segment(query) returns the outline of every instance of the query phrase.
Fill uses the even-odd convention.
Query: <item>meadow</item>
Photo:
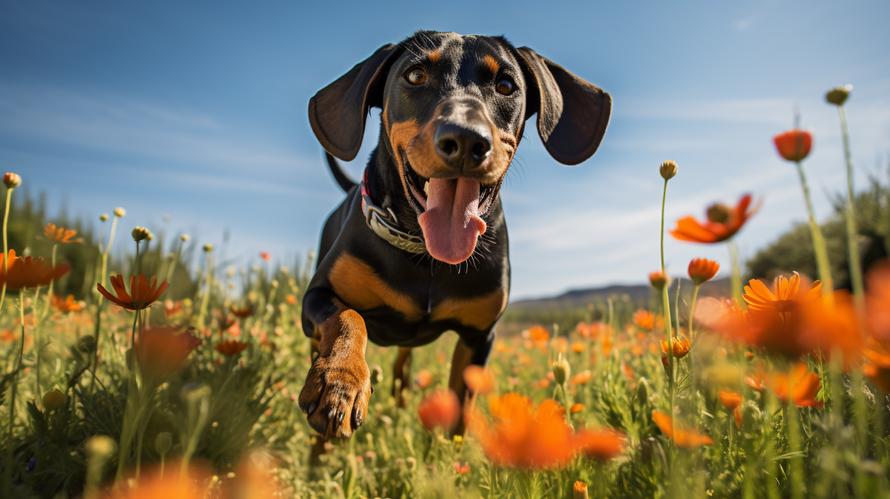
[[[35,226],[21,218],[22,205],[11,202],[26,179],[8,171],[5,176],[0,304],[0,433],[0,493],[1,497],[244,498],[289,497],[881,497],[890,495],[890,447],[887,393],[890,389],[890,265],[880,262],[861,269],[852,183],[848,184],[844,217],[851,289],[835,289],[824,235],[813,215],[807,228],[817,275],[744,276],[732,238],[757,219],[758,193],[703,208],[703,215],[662,221],[662,231],[644,243],[660,248],[661,264],[629,278],[649,277],[653,299],[647,308],[619,296],[587,305],[573,327],[525,323],[497,339],[488,367],[468,369],[463,376],[474,392],[463,411],[446,384],[454,336],[415,350],[411,379],[401,401],[393,395],[391,366],[397,351],[369,345],[367,357],[374,386],[368,420],[349,441],[327,443],[316,463],[309,456],[316,439],[296,401],[311,361],[310,343],[299,326],[301,298],[313,266],[312,255],[286,266],[262,252],[245,268],[233,268],[218,259],[219,249],[181,234],[161,238],[149,228],[128,226],[123,207],[101,216],[96,234],[62,219]],[[776,152],[798,172],[804,200],[812,214],[804,161],[814,143],[811,133],[796,129],[775,136]],[[690,289],[679,290],[664,271],[665,253],[678,244],[699,244],[703,256],[688,263]],[[653,165],[651,182],[663,184],[662,206],[670,201],[669,184],[683,181],[682,164]],[[827,104],[837,107],[848,149],[844,104],[852,89],[841,86],[826,93]],[[701,296],[717,275],[731,276],[731,297]],[[727,249],[734,259],[725,270],[709,257]],[[837,163],[852,175],[849,150]],[[467,425],[463,435],[450,432],[461,417]],[[26,225],[10,243],[9,227]]]

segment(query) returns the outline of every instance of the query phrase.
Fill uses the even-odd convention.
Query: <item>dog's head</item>
[[[322,146],[331,154],[345,161],[352,160],[359,151],[369,107],[382,107],[381,145],[389,153],[401,187],[399,197],[415,211],[429,255],[438,260],[454,264],[467,260],[475,250],[478,237],[486,231],[484,217],[493,204],[521,139],[526,119],[536,113],[538,133],[551,156],[563,164],[577,164],[592,156],[601,142],[610,117],[611,101],[609,94],[526,47],[515,48],[502,37],[464,36],[453,33],[419,32],[397,45],[386,45],[319,92],[309,102],[310,124]]]

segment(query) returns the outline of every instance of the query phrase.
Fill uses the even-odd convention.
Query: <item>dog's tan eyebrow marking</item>
[[[497,75],[500,68],[500,63],[491,55],[485,55],[482,60],[485,66],[493,75]]]
[[[436,49],[427,53],[427,58],[430,62],[435,63],[439,62],[441,60],[442,54],[442,50],[440,49]]]

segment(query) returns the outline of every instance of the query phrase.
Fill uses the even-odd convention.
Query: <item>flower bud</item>
[[[141,226],[138,226],[133,229],[131,233],[132,237],[135,242],[139,242],[145,240],[152,240],[152,235],[149,229]]]
[[[649,282],[653,288],[659,291],[663,290],[665,286],[667,286],[669,282],[669,278],[666,274],[661,271],[654,271],[649,274]]]
[[[54,411],[62,408],[66,405],[67,399],[66,395],[61,391],[56,388],[45,393],[42,400],[44,408],[48,411]]]
[[[114,216],[118,218],[122,218],[126,215],[126,211],[125,209],[121,207],[116,207],[113,211]]]
[[[211,253],[213,250],[213,245],[209,243],[207,243],[203,245],[203,251],[206,253]]]
[[[18,174],[11,172],[6,172],[3,176],[3,182],[8,189],[13,189],[17,187],[21,184],[22,180]]]
[[[838,106],[842,106],[846,101],[852,91],[853,87],[850,83],[845,85],[838,86],[831,89],[826,93],[825,98],[828,103]]]
[[[104,435],[98,435],[90,438],[86,443],[86,448],[87,452],[91,458],[104,460],[113,454],[116,449],[116,442],[111,438]]]
[[[659,170],[661,176],[666,180],[673,178],[678,172],[678,166],[676,162],[672,160],[667,160],[662,163]]]
[[[180,235],[180,241],[184,243],[184,242],[188,242],[190,239],[190,238],[189,234],[184,233]]]
[[[104,214],[100,214],[99,218],[100,222],[104,222],[108,221],[109,217],[110,216],[106,213],[102,213]]]
[[[705,258],[693,258],[688,265],[688,274],[690,278],[696,285],[700,285],[712,279],[716,275],[719,270],[719,264],[715,261]]]
[[[167,432],[161,432],[156,435],[154,442],[155,451],[162,456],[166,455],[172,447],[172,437],[171,433]]]
[[[383,381],[384,377],[383,369],[379,365],[375,365],[371,370],[370,375],[370,381],[372,386],[378,385]]]
[[[673,357],[678,358],[683,358],[688,354],[691,347],[690,341],[684,337],[672,337],[670,343],[670,352]],[[664,339],[661,343],[662,351],[664,354],[668,354],[668,342]]]
[[[557,360],[553,363],[551,367],[555,382],[560,385],[564,385],[571,373],[571,367],[568,361],[564,358],[562,354],[559,354]]]
[[[573,485],[573,499],[588,499],[588,487],[586,483],[582,481],[575,481]]]

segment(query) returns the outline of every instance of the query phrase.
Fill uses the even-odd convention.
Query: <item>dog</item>
[[[558,162],[573,166],[593,156],[605,133],[611,114],[611,95],[527,47],[514,48],[505,38],[420,31],[397,44],[386,44],[309,99],[310,127],[325,150],[331,172],[347,196],[325,221],[320,240],[316,269],[303,298],[301,320],[305,334],[312,339],[313,359],[298,401],[311,427],[325,439],[348,437],[367,419],[372,387],[365,357],[367,342],[399,348],[394,367],[394,393],[408,386],[411,348],[430,343],[448,330],[460,337],[452,356],[449,386],[463,403],[470,396],[462,376],[467,365],[484,365],[493,345],[495,325],[507,306],[510,284],[508,237],[499,191],[520,142],[527,119],[537,114],[537,131],[548,153]],[[367,116],[371,107],[382,108],[379,141],[358,184],[350,179],[336,160],[351,161],[360,149]]]

